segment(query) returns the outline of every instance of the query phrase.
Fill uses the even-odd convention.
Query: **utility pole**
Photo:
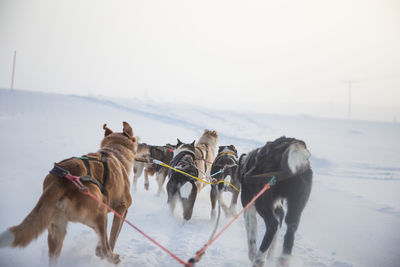
[[[11,84],[10,89],[13,90],[14,88],[14,81],[15,71],[16,59],[16,55],[17,51],[15,49],[14,54],[13,63],[12,67],[12,71]]]
[[[358,82],[354,80],[344,80],[346,81],[342,81],[347,84],[348,84],[348,117],[347,115],[348,120],[351,120],[351,94],[352,84]]]

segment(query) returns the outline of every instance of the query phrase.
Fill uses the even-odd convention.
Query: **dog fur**
[[[197,186],[194,178],[191,178],[181,173],[171,170],[168,175],[169,179],[167,184],[167,188],[168,198],[167,202],[170,208],[171,213],[173,214],[177,201],[180,200],[183,206],[183,218],[187,221],[191,219],[194,205],[198,190],[197,191]],[[195,166],[195,142],[188,144],[183,144],[178,138],[178,143],[177,147],[174,152],[174,157],[170,164],[173,167],[181,170],[196,177],[198,176],[198,171]]]
[[[215,158],[216,150],[216,145],[218,141],[218,133],[215,131],[206,129],[200,138],[196,143],[195,147],[196,165],[199,170],[199,178],[203,179],[205,176],[208,177],[210,176],[211,168],[213,162]],[[196,185],[199,193],[206,184],[202,182],[197,180]]]
[[[120,262],[119,255],[113,252],[123,221],[114,215],[109,241],[107,237],[107,215],[109,211],[97,202],[80,192],[72,182],[49,173],[45,178],[43,184],[43,192],[35,207],[19,225],[11,227],[0,235],[0,246],[24,247],[39,236],[44,230],[48,229],[48,241],[50,264],[54,265],[61,252],[68,222],[79,222],[94,229],[99,238],[96,250],[96,255],[116,264]],[[125,217],[132,202],[130,192],[129,176],[136,153],[137,145],[131,126],[123,121],[123,131],[119,133],[114,133],[104,124],[105,135],[98,152],[88,154],[87,156],[100,159],[102,152],[107,154],[108,170],[108,178],[105,187],[108,192],[105,196],[94,183],[85,183],[86,187],[98,198]],[[87,170],[82,160],[75,158],[69,158],[57,164],[75,176],[86,176]],[[90,161],[90,170],[93,178],[101,183],[103,178],[103,163],[95,161]]]
[[[300,222],[301,215],[310,195],[312,186],[312,172],[309,161],[310,153],[307,149],[306,145],[303,141],[292,138],[282,137],[272,142],[269,142],[264,146],[241,156],[239,160],[238,175],[242,188],[241,200],[244,208],[251,200],[267,183],[269,178],[265,178],[265,182],[251,181],[254,175],[269,173],[277,176],[277,184],[265,192],[245,211],[244,216],[248,242],[249,254],[249,258],[252,262],[253,266],[264,266],[268,249],[268,256],[272,258],[272,251],[284,217],[287,225],[287,230],[284,239],[282,259],[287,259],[291,253],[294,241],[294,236]],[[257,212],[264,220],[266,227],[266,231],[258,252],[256,246],[257,222],[256,216]],[[285,200],[287,205],[287,214],[285,215],[282,205],[282,200]]]
[[[176,146],[169,144],[162,146],[156,146],[148,145],[144,143],[140,143],[138,146],[137,159],[140,159],[142,161],[135,160],[134,165],[134,169],[133,190],[136,191],[137,189],[137,181],[139,177],[140,177],[144,169],[144,179],[145,177],[144,186],[145,190],[149,190],[149,175],[151,176],[156,175],[156,180],[158,184],[158,188],[157,195],[160,196],[163,192],[163,186],[165,182],[168,173],[168,169],[159,165],[151,163],[143,162],[151,158],[156,159],[168,164],[172,160],[173,154],[173,150]]]
[[[139,178],[142,174],[144,169],[151,163],[144,162],[149,159],[150,155],[150,151],[148,145],[145,143],[138,143],[136,157],[133,166],[134,175],[133,180],[132,187],[134,192],[138,191],[137,190],[137,182]],[[146,189],[146,184],[144,184],[144,188],[147,190],[148,188]]]
[[[225,180],[229,181],[233,185],[240,190],[240,183],[237,177],[237,172],[236,172],[238,161],[237,151],[234,145],[230,145],[228,146],[219,146],[218,153],[212,165],[211,170],[211,174],[217,173],[218,171],[223,170],[223,173],[218,174],[212,177],[218,181]],[[226,216],[232,216],[236,215],[236,208],[239,192],[227,184],[225,183],[219,183],[221,184],[211,186],[210,196],[211,202],[211,218],[214,219],[216,214],[215,207],[218,198]],[[229,207],[223,202],[222,194],[226,191],[233,193]]]

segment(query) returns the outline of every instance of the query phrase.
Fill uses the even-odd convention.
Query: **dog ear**
[[[237,151],[234,145],[229,145],[229,148],[236,153],[237,153]]]
[[[177,143],[176,148],[177,148],[183,144],[184,143],[180,141],[178,137],[177,139]]]
[[[190,145],[194,147],[195,145],[195,139]]]
[[[133,131],[131,127],[128,123],[124,121],[123,124],[123,133],[133,140],[134,141],[136,141],[136,138],[134,136]]]
[[[105,124],[104,123],[103,128],[105,131],[104,137],[105,136],[107,136],[113,133],[112,130],[110,130],[107,126],[107,124]]]

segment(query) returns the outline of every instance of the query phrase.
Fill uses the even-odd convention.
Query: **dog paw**
[[[216,212],[214,208],[211,212],[211,220],[214,220],[216,217]]]
[[[229,212],[232,217],[237,215],[237,212],[236,205],[233,205],[229,208]]]
[[[157,197],[161,197],[161,196],[165,195],[166,191],[165,193],[165,190],[161,189],[159,189],[156,195]]]
[[[102,259],[104,258],[104,254],[103,253],[100,245],[98,245],[97,247],[96,245],[95,255]]]
[[[121,262],[120,257],[120,255],[118,254],[113,253],[109,259],[110,262],[114,264],[119,264]]]
[[[279,267],[288,267],[290,264],[290,256],[287,255],[283,255],[278,258],[276,266]]]
[[[252,261],[252,266],[255,267],[263,267],[265,265],[266,259],[266,252],[264,252],[258,251],[255,255]]]
[[[252,251],[254,250],[252,250],[248,252],[248,257],[250,261],[253,261],[255,258],[256,254],[256,250]]]
[[[229,209],[225,212],[225,216],[228,218],[230,218],[236,216],[237,212],[236,214],[236,210]]]
[[[257,258],[259,259],[255,259],[252,263],[252,266],[255,267],[263,267],[265,263],[265,261],[261,259]]]

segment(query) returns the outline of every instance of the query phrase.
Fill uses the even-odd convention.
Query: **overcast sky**
[[[10,88],[13,52],[17,49],[17,57],[14,87],[18,89],[76,94],[147,98],[159,101],[194,103],[221,108],[279,113],[321,115],[347,117],[348,86],[344,81],[353,79],[352,90],[352,117],[367,119],[400,120],[400,0],[347,0],[259,1],[211,0],[191,1],[187,0],[143,1],[125,0],[0,0],[0,88]]]

